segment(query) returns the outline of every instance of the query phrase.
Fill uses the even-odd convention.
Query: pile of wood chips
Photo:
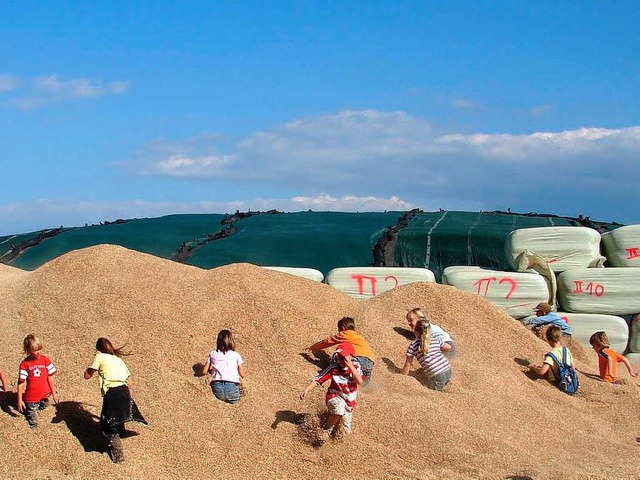
[[[12,393],[0,393],[0,478],[140,479],[145,478],[306,478],[589,479],[640,478],[639,382],[622,371],[623,385],[606,384],[598,379],[596,355],[576,344],[572,346],[582,386],[576,396],[567,396],[552,385],[527,373],[527,363],[540,363],[549,346],[516,321],[480,297],[438,284],[418,283],[400,287],[367,301],[355,300],[329,286],[247,264],[234,264],[206,271],[107,244],[68,253],[30,273],[0,264],[0,367],[7,373]],[[324,388],[317,388],[302,402],[298,396],[325,360],[303,354],[305,346],[336,332],[336,322],[343,316],[355,317],[358,331],[369,340],[377,355],[372,382],[360,391],[351,434],[320,444],[313,439],[324,404]],[[101,402],[97,378],[83,380],[83,371],[93,358],[96,338],[106,336],[132,354],[125,359],[132,373],[132,394],[150,425],[126,424],[130,432],[124,440],[126,462],[114,465],[107,456],[97,423]],[[399,375],[408,341],[404,313],[419,305],[438,324],[450,332],[457,344],[452,381],[443,394],[427,389],[414,377]],[[17,366],[23,357],[22,340],[29,332],[38,335],[59,371],[55,378],[61,403],[41,413],[41,426],[33,433],[16,409]],[[246,364],[245,395],[237,406],[215,400],[205,378],[195,373],[214,345],[218,330],[231,328]]]

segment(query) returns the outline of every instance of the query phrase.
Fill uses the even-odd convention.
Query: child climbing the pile
[[[409,346],[406,352],[405,363],[401,371],[402,374],[408,375],[414,358],[417,358],[421,366],[420,373],[427,387],[437,391],[442,391],[449,382],[452,375],[451,365],[443,353],[451,349],[450,345],[446,343],[439,337],[431,335],[431,325],[426,318],[421,318],[415,322],[413,329],[416,337]]]
[[[319,341],[307,348],[308,351],[315,352],[322,350],[334,345],[338,345],[345,342],[353,345],[355,352],[354,357],[360,365],[363,375],[363,386],[367,385],[370,380],[375,361],[374,353],[368,342],[362,336],[356,332],[355,321],[352,317],[344,317],[339,320],[337,325],[338,333],[323,340]]]
[[[230,404],[235,404],[239,402],[240,398],[240,380],[245,377],[244,362],[240,354],[235,351],[236,345],[232,334],[228,329],[223,329],[218,334],[216,344],[216,350],[211,351],[202,369],[202,375],[210,374],[210,386],[215,397],[218,399]]]
[[[441,327],[431,322],[422,309],[418,307],[407,312],[406,317],[407,322],[410,328],[415,332],[415,328],[418,321],[423,320],[429,323],[430,327],[430,333],[431,337],[435,337],[441,339],[443,343],[448,345],[448,347],[443,345],[442,353],[449,358],[454,358],[456,350],[454,342],[450,334]]]
[[[636,377],[638,373],[634,371],[631,364],[627,358],[610,348],[610,342],[605,331],[599,331],[590,336],[590,343],[592,347],[596,352],[598,356],[599,366],[599,375],[605,382],[618,383],[620,379],[618,372],[618,363],[622,362],[627,369],[631,377]]]
[[[37,429],[39,417],[38,411],[43,410],[49,405],[49,397],[53,397],[54,402],[59,403],[53,377],[58,371],[49,358],[41,353],[43,347],[41,341],[33,334],[26,336],[23,342],[23,347],[27,357],[20,363],[19,370],[17,393],[17,408],[25,417],[31,429]]]
[[[562,329],[558,326],[553,325],[548,328],[545,335],[547,342],[553,349],[545,355],[542,365],[532,365],[528,368],[540,376],[547,376],[548,380],[553,383],[557,383],[559,379],[559,366],[551,355],[554,354],[555,358],[562,362],[564,357],[564,363],[573,366],[573,361],[572,354],[568,348],[561,345],[562,334]]]
[[[102,432],[108,443],[109,453],[113,462],[118,463],[124,461],[124,455],[121,434],[126,422],[135,421],[147,424],[130,394],[131,374],[122,357],[126,355],[121,347],[116,349],[108,338],[100,337],[97,341],[95,347],[97,352],[92,363],[84,372],[84,378],[88,380],[97,372],[100,379],[100,384],[103,403],[100,419],[100,425]]]
[[[300,395],[302,401],[310,391],[330,380],[330,384],[326,394],[325,400],[328,411],[328,415],[323,430],[323,440],[329,439],[337,423],[342,419],[344,433],[348,434],[352,433],[352,414],[356,404],[358,387],[363,381],[361,367],[354,357],[355,349],[352,344],[344,342],[339,344],[334,355],[331,365],[317,375]]]

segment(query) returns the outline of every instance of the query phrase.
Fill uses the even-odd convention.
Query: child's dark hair
[[[235,350],[235,342],[232,334],[228,329],[223,329],[218,333],[217,340],[217,350],[223,353],[225,353],[230,350]]]
[[[548,342],[553,342],[558,343],[562,337],[562,331],[560,327],[553,325],[548,328],[545,335]]]
[[[606,332],[602,331],[598,331],[593,334],[590,338],[590,343],[592,346],[603,347],[610,347],[610,342]]]
[[[338,322],[337,327],[338,325],[338,330],[355,330],[355,321],[353,318],[349,317],[342,317]]]
[[[128,355],[123,350],[124,346],[117,348],[115,348],[109,339],[105,337],[100,337],[97,341],[95,347],[99,352],[114,355],[120,357]]]

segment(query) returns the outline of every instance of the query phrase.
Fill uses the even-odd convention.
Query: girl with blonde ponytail
[[[418,309],[414,309],[407,314],[408,320],[410,314],[414,314],[417,318],[413,327],[414,333],[416,338],[411,343],[407,349],[405,363],[402,369],[401,373],[406,375],[409,374],[414,358],[417,358],[421,366],[418,372],[425,384],[430,388],[441,392],[451,379],[451,367],[443,352],[452,348],[440,338],[435,336],[431,337],[431,325],[425,315]]]

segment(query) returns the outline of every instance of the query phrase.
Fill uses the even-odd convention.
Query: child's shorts
[[[336,396],[327,400],[326,402],[329,413],[342,416],[346,414],[351,413],[353,409],[346,403],[344,399],[338,396]]]

